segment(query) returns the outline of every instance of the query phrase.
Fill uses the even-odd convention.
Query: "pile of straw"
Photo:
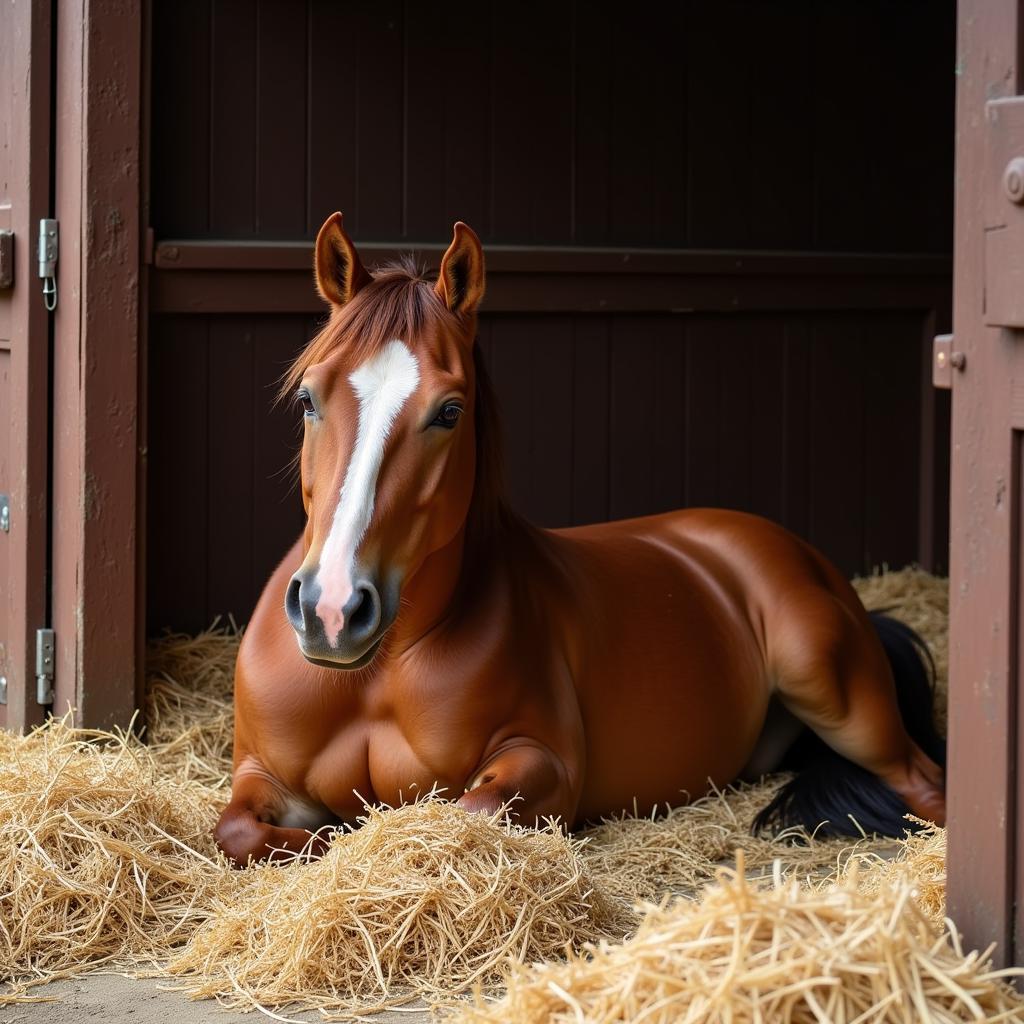
[[[535,960],[560,958],[567,949],[620,931],[616,905],[595,893],[579,854],[580,843],[555,828],[535,831],[508,824],[503,813],[489,818],[468,813],[449,802],[430,798],[392,810],[370,810],[356,831],[336,836],[326,856],[309,864],[265,865],[250,871],[237,888],[226,890],[215,902],[212,915],[167,969],[172,975],[185,976],[193,995],[212,996],[243,1009],[257,1004],[331,1007],[372,1006],[405,993],[445,997],[475,984],[494,984],[508,958]]]
[[[212,627],[194,637],[182,634],[168,634],[151,642],[147,654],[147,676],[145,718],[145,738],[157,752],[164,772],[185,781],[194,780],[215,788],[230,784],[233,734],[233,674],[241,633],[233,626],[221,627],[215,622]]]
[[[785,879],[778,865],[770,886],[746,879],[741,859],[736,871],[720,870],[717,885],[709,886],[700,902],[648,907],[635,935],[621,944],[598,943],[562,963],[511,967],[505,997],[489,1003],[481,996],[455,1011],[452,1024],[577,1024],[588,1020],[611,1024],[689,1022],[733,1024],[918,1024],[923,1021],[1021,1021],[1024,1007],[1002,973],[991,968],[990,951],[965,956],[954,933],[937,930],[915,904],[908,884],[882,885],[869,892],[859,885],[856,870],[843,880],[812,890]]]
[[[17,995],[33,985],[112,962],[125,965],[164,956],[170,948],[187,940],[194,927],[204,919],[209,893],[226,869],[218,866],[210,830],[216,817],[211,793],[200,786],[167,778],[150,752],[131,739],[75,729],[63,718],[22,738],[0,731],[0,975]]]
[[[801,828],[791,828],[774,836],[751,832],[755,816],[771,799],[784,777],[777,777],[759,784],[730,787],[689,804],[646,817],[624,816],[607,821],[581,835],[589,841],[581,853],[602,890],[631,905],[661,898],[667,894],[694,897],[700,887],[713,877],[718,867],[741,853],[749,870],[763,870],[780,859],[792,875],[809,878],[836,871],[852,852],[849,838],[816,839]],[[872,845],[883,851],[892,847],[892,841],[874,840]]]
[[[166,970],[190,992],[241,1006],[288,1006],[352,1012],[418,993],[438,1000],[477,985],[489,992],[508,961],[559,961],[544,968],[514,970],[505,1010],[480,1002],[463,1012],[478,1020],[631,1019],[613,1014],[650,1009],[650,1020],[679,1019],[681,1007],[698,1006],[700,1020],[812,1020],[816,1005],[849,1022],[880,1000],[889,1000],[871,1020],[901,1020],[906,1007],[928,1006],[931,1019],[961,1019],[953,1006],[1015,1007],[982,958],[960,958],[954,938],[925,928],[942,917],[944,901],[944,832],[934,829],[908,839],[891,862],[892,842],[820,842],[797,831],[772,839],[750,835],[750,823],[780,780],[720,793],[657,817],[615,819],[574,838],[555,830],[527,831],[432,798],[398,809],[371,809],[360,829],[335,837],[326,857],[232,872],[214,847],[210,831],[229,793],[232,722],[231,687],[239,631],[217,627],[197,637],[167,636],[150,650],[144,745],[137,739],[74,729],[66,718],[22,738],[0,732],[0,976],[11,984],[0,1004],[33,997],[25,990],[45,980],[112,966]],[[869,605],[892,607],[931,642],[941,674],[945,664],[945,584],[911,570],[855,582]],[[699,891],[738,850],[750,872],[775,871],[775,885],[761,890],[730,874],[701,899]],[[663,900],[667,893],[697,900],[637,913],[635,903]]]
[[[855,859],[860,868],[861,887],[867,892],[875,892],[887,885],[894,885],[904,882],[911,887],[912,894],[918,907],[936,926],[941,927],[945,920],[946,870],[946,830],[930,824],[917,833],[909,834],[900,842],[898,856],[888,859],[870,851],[859,851]],[[923,825],[921,819],[912,819]]]

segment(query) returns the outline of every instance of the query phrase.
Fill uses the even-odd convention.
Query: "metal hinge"
[[[54,697],[55,638],[54,629],[38,629],[36,633],[36,667],[37,689],[37,703],[41,705],[48,705],[53,703]]]
[[[55,310],[57,302],[56,267],[59,257],[59,225],[56,219],[40,219],[39,224],[38,255],[38,275],[43,281],[43,295],[46,308],[51,312]]]

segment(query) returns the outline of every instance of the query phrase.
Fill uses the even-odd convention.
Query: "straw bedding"
[[[513,967],[504,998],[490,1004],[478,996],[474,1004],[457,1009],[452,1020],[458,1024],[601,1021],[605,1024],[695,1022],[703,1024],[760,1022],[917,1024],[922,1021],[1020,1020],[1022,1005],[1006,986],[1005,975],[992,969],[988,954],[964,956],[953,933],[938,932],[915,904],[910,884],[882,885],[870,893],[860,886],[856,869],[823,887],[808,888],[785,878],[778,864],[770,884],[751,883],[744,875],[741,860],[739,871],[719,870],[717,884],[708,887],[700,901],[648,907],[636,933],[623,943],[591,946],[561,963]]]
[[[720,794],[660,816],[621,818],[571,838],[554,829],[536,832],[466,813],[435,797],[398,809],[369,809],[361,829],[336,836],[325,858],[232,872],[211,843],[210,830],[228,794],[232,721],[230,694],[238,631],[219,627],[197,637],[168,636],[151,646],[146,721],[148,742],[77,730],[65,719],[22,739],[0,732],[0,979],[9,983],[0,1003],[33,997],[34,984],[111,965],[159,970],[195,994],[238,1006],[311,1007],[348,1012],[419,994],[441,1001],[475,986],[482,994],[456,1011],[469,1020],[630,1020],[643,1011],[645,1020],[853,1020],[875,1003],[878,1013],[862,1020],[902,1020],[925,1004],[934,1020],[1024,1019],[1016,1000],[980,957],[963,957],[940,925],[944,902],[944,832],[935,829],[908,840],[894,862],[891,842],[818,842],[806,836],[751,837],[749,823],[779,780]],[[857,582],[869,605],[890,605],[931,642],[941,674],[945,665],[945,583],[910,569]],[[511,963],[550,962],[537,970],[513,967],[503,1005],[484,1001]],[[775,872],[762,889],[741,876]],[[738,851],[741,874],[720,874]]]
[[[431,799],[387,811],[371,810],[359,830],[336,838],[325,857],[302,867],[267,865],[251,871],[240,890],[229,890],[216,900],[213,914],[169,967],[170,974],[201,978],[192,988],[196,995],[226,996],[243,1005],[250,993],[267,1003],[339,1006],[356,997],[372,1004],[397,991],[441,997],[474,984],[498,982],[505,959],[542,960],[561,956],[565,948],[620,931],[617,906],[595,892],[579,853],[580,843],[552,827],[536,833],[506,823],[504,814],[489,818],[469,814],[447,802]]]

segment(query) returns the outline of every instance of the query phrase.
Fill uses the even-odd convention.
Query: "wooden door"
[[[0,232],[7,233],[0,262],[0,574],[0,698],[0,726],[23,728],[41,720],[45,709],[36,700],[36,630],[48,624],[47,576],[49,399],[49,320],[35,269],[39,219],[50,216],[50,129],[51,9],[49,0],[0,4]]]
[[[952,386],[950,737],[949,780],[949,910],[971,946],[982,947],[995,938],[1002,962],[1024,962],[1024,783],[1024,711],[1021,631],[1024,548],[1024,237],[1024,4],[1019,0],[961,0],[959,10],[953,339],[937,339],[934,366],[937,384]]]

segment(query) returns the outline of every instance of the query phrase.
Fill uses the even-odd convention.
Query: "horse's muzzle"
[[[286,593],[285,610],[298,638],[301,651],[307,660],[322,666],[343,669],[359,668],[369,663],[376,652],[386,628],[383,605],[379,589],[371,579],[361,579],[355,584],[351,595],[343,608],[329,615],[331,622],[325,623],[318,608],[320,600],[320,588],[314,577],[301,570],[292,577]]]

